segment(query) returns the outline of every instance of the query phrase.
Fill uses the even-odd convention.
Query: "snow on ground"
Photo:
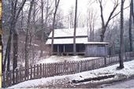
[[[74,61],[87,60],[96,59],[101,57],[89,57],[75,56],[51,56],[49,57],[41,60],[36,64],[45,63],[52,63],[59,62],[70,61]]]
[[[102,68],[89,71],[79,73],[67,75],[60,76],[56,76],[45,78],[38,79],[26,81],[15,85],[8,88],[19,88],[24,87],[22,88],[27,87],[33,87],[44,86],[44,87],[51,84],[56,86],[56,85],[58,82],[63,83],[62,85],[65,83],[63,82],[68,82],[74,80],[74,79],[79,80],[83,79],[84,78],[90,78],[102,75],[109,74],[116,74],[114,75],[118,74],[122,74],[128,76],[126,77],[131,77],[129,76],[134,75],[134,59],[133,61],[125,62],[124,63],[125,68],[120,70],[116,70],[116,69],[118,65],[119,64],[117,64],[110,66]],[[111,80],[111,78],[108,79]],[[93,80],[92,82],[94,82]]]

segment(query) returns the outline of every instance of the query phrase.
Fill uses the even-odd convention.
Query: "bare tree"
[[[72,6],[69,11],[68,18],[69,28],[73,28],[74,26],[74,20],[73,22],[74,16],[74,7]]]
[[[13,31],[13,68],[14,70],[17,66],[18,50],[18,34],[15,28],[17,20],[21,11],[22,10],[24,5],[26,1],[27,0],[23,0],[21,5],[19,9],[18,10],[17,12],[17,4],[18,0],[16,0],[14,4],[13,3],[13,8],[15,8],[13,11],[13,16],[12,20],[11,31]],[[16,13],[17,13],[17,14],[16,15]]]
[[[3,68],[5,68],[6,63],[6,59],[8,59],[7,68],[8,71],[10,67],[9,68],[10,62],[10,56],[11,46],[12,34],[13,36],[13,68],[14,70],[17,66],[18,51],[18,34],[16,30],[16,24],[19,17],[20,13],[23,8],[24,4],[25,4],[26,0],[22,0],[21,2],[17,0],[12,0],[11,2],[10,0],[11,10],[10,25],[9,29],[10,27],[10,33],[8,39],[5,56],[4,63],[3,64]],[[20,3],[19,5],[17,4]]]
[[[56,1],[58,0],[55,0],[55,8],[53,16],[53,20],[52,29],[52,36],[51,49],[51,56],[53,54],[53,50],[54,38],[54,34],[55,24],[55,20],[57,12],[57,11],[59,4],[60,0]]]
[[[45,45],[44,45],[46,40],[45,37],[47,37],[48,35],[47,33],[48,33],[48,24],[50,24],[50,23],[48,23],[48,20],[52,16],[53,8],[52,8],[52,4],[54,3],[51,1],[50,0],[45,0],[45,1],[41,0],[41,48],[40,49],[41,49],[41,52],[40,52],[40,57],[42,57],[43,56],[43,51],[44,49],[43,49]],[[46,10],[44,11],[44,10]],[[44,12],[45,12],[45,13]],[[52,18],[51,19],[52,19]]]
[[[91,9],[88,9],[88,13],[87,24],[88,29],[89,27],[89,32],[88,33],[90,37],[88,37],[88,41],[94,41],[94,34],[95,24],[97,19],[97,15],[94,11],[92,7]]]
[[[106,31],[108,25],[111,20],[112,19],[119,14],[115,14],[114,16],[114,13],[116,10],[118,6],[119,5],[118,0],[115,0],[113,9],[112,10],[109,16],[108,17],[107,21],[105,22],[104,18],[103,7],[102,1],[104,0],[98,0],[100,7],[101,18],[102,26],[100,38],[100,41],[103,42],[104,40],[104,35]]]

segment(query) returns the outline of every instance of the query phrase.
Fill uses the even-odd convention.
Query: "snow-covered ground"
[[[127,88],[131,89],[129,88],[134,89],[134,79],[133,78],[128,80],[127,80],[114,83],[110,84],[105,84],[101,85],[101,88],[106,88],[107,89],[112,88],[115,89],[113,88],[119,89],[120,88],[129,89]]]
[[[38,63],[37,61],[37,64],[44,63],[53,63],[58,62],[71,61],[75,61],[88,60],[100,58],[101,57],[90,57],[76,56],[52,56],[48,57],[39,61]]]
[[[31,87],[29,88],[33,87],[37,87],[36,88],[41,86],[42,87],[53,86],[51,87],[55,86],[55,87],[59,85],[57,84],[59,84],[63,85],[68,83],[72,81],[73,80],[79,80],[87,78],[91,78],[103,75],[113,74],[116,75],[126,75],[124,76],[129,77],[133,75],[134,75],[134,59],[133,61],[125,62],[124,63],[125,68],[120,70],[116,70],[116,68],[117,68],[119,64],[117,64],[110,66],[102,68],[89,71],[79,73],[67,75],[60,76],[56,76],[45,78],[38,79],[26,81],[15,85],[8,88],[20,88]],[[105,81],[109,81],[113,79],[117,79],[117,77],[113,77],[115,78],[104,79],[106,80],[94,81],[89,81],[92,82],[98,82]],[[90,82],[85,82],[88,83]]]

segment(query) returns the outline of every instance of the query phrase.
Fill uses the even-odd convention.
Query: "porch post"
[[[65,53],[66,52],[65,49],[65,45],[63,45],[63,52]]]
[[[59,55],[59,45],[57,45],[57,55]]]

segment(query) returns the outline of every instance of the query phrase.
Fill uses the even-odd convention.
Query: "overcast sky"
[[[80,13],[82,15],[87,15],[87,10],[88,8],[93,9],[96,14],[98,14],[98,19],[99,19],[96,24],[100,24],[99,25],[101,24],[100,20],[101,22],[100,17],[100,11],[99,4],[98,3],[94,3],[90,5],[90,1],[92,0],[78,0],[78,13]],[[104,16],[105,22],[107,20],[109,15],[113,8],[113,4],[114,6],[113,1],[115,0],[103,0],[104,4],[103,2],[103,8],[104,6],[103,10],[104,8],[103,14],[104,12]],[[61,0],[60,5],[60,6],[64,13],[64,15],[67,15],[68,12],[72,5],[73,6],[75,7],[75,0]],[[124,12],[124,17],[127,18],[129,17],[129,9],[126,9]],[[131,0],[126,0],[125,3],[124,7],[128,6],[129,5],[129,1]],[[116,13],[120,11],[120,4],[116,11]],[[121,15],[118,15],[118,19],[120,16]]]
[[[61,0],[60,4],[62,8],[64,13],[66,14],[69,10],[71,7],[71,6],[75,7],[75,0]],[[79,11],[86,12],[86,8],[87,10],[86,6],[87,8],[87,2],[90,0],[78,0],[78,9]]]
[[[66,14],[69,10],[70,7],[73,6],[75,7],[75,0],[61,0],[60,5],[63,10],[64,14]],[[87,12],[87,8],[89,8],[90,7],[89,2],[92,0],[78,0],[78,11],[82,13],[86,13]],[[105,2],[104,7],[105,5],[104,12],[105,13],[107,13],[104,15],[108,15],[110,12],[113,6],[113,2],[111,2],[115,0],[102,0]],[[96,9],[99,13],[98,9],[99,11],[99,4],[95,3],[91,5],[93,6],[91,7],[93,7],[95,11]],[[125,2],[125,6],[129,6],[128,5],[129,0],[126,0]],[[119,7],[118,9],[117,13],[119,11]]]

